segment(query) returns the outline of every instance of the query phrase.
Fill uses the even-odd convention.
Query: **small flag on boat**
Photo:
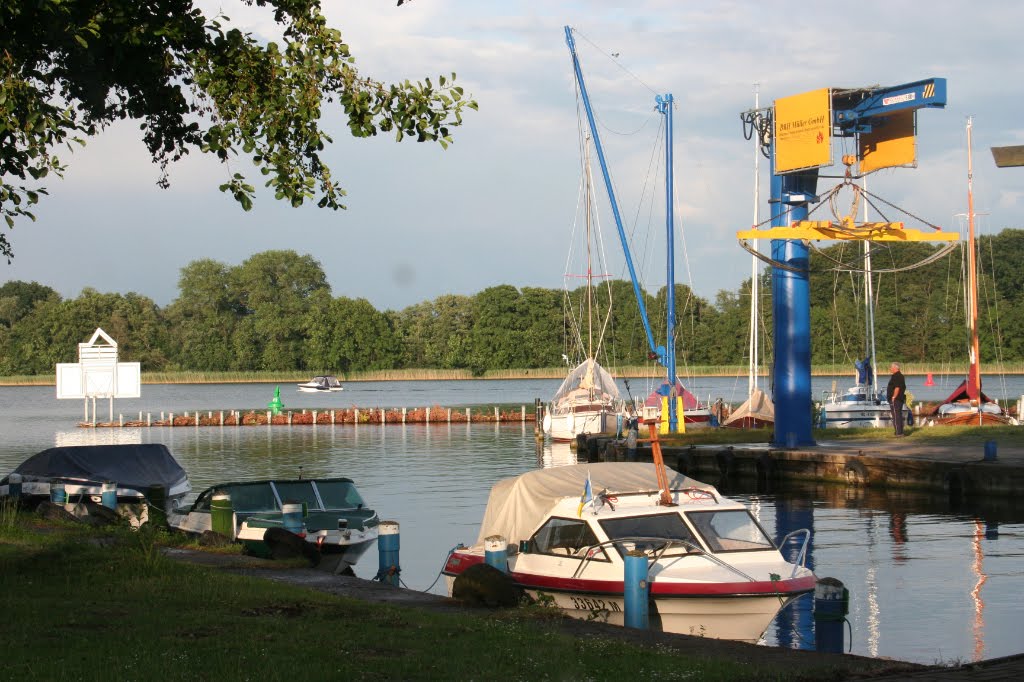
[[[583,508],[588,504],[593,503],[592,485],[589,471],[585,482],[583,494],[581,496],[578,508],[578,517],[582,515]]]

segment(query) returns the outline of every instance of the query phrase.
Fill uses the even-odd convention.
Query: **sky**
[[[171,189],[158,189],[159,170],[149,159],[133,121],[112,126],[67,158],[66,177],[50,182],[34,223],[20,222],[7,234],[16,253],[0,280],[37,281],[72,299],[86,286],[107,292],[142,294],[163,307],[177,298],[180,269],[201,257],[236,266],[262,250],[289,249],[315,257],[324,269],[334,295],[366,299],[380,310],[397,310],[447,294],[471,295],[493,286],[562,288],[576,215],[580,173],[576,87],[563,27],[571,24],[628,229],[635,235],[649,232],[645,254],[663,237],[664,204],[646,205],[639,198],[655,180],[649,172],[659,121],[653,112],[655,93],[673,94],[677,279],[712,301],[719,290],[734,291],[751,272],[751,257],[738,246],[735,233],[754,222],[754,151],[743,134],[739,113],[753,107],[755,87],[762,106],[808,90],[901,84],[933,77],[947,78],[948,105],[918,114],[918,167],[883,170],[869,179],[870,191],[928,221],[956,231],[967,206],[966,119],[973,117],[974,203],[981,234],[1024,225],[1024,168],[996,169],[989,147],[1024,143],[1024,67],[1019,52],[1019,27],[1024,24],[1024,4],[1010,0],[981,2],[887,0],[852,3],[638,0],[628,3],[557,0],[414,0],[398,7],[394,0],[322,1],[327,20],[342,32],[363,74],[387,82],[451,74],[479,104],[479,112],[468,111],[450,149],[380,136],[353,140],[341,117],[328,110],[324,126],[336,140],[326,157],[335,177],[348,192],[345,212],[291,207],[262,191],[250,213],[216,189],[233,172],[250,168],[244,159],[225,166],[199,153],[171,167]],[[277,36],[270,12],[231,1],[199,1],[200,8],[223,12],[258,37]],[[613,274],[626,278],[610,218],[601,222]],[[767,163],[761,161],[761,220],[768,216]],[[839,180],[821,179],[819,194]]]

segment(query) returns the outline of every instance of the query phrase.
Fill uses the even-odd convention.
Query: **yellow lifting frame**
[[[848,216],[839,223],[827,221],[794,221],[790,227],[776,227],[738,231],[737,238],[741,240],[760,239],[821,240],[866,240],[876,242],[920,242],[933,241],[950,242],[959,240],[959,235],[953,232],[933,231],[926,232],[915,229],[905,228],[903,222],[884,222],[854,223]]]

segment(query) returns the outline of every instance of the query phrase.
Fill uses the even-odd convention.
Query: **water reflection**
[[[1024,506],[1012,500],[964,501],[952,508],[947,497],[916,492],[819,485],[760,487],[756,481],[734,480],[723,483],[722,491],[750,505],[767,531],[778,539],[797,527],[813,529],[809,561],[819,576],[834,576],[850,589],[851,652],[928,663],[1012,655],[1022,651],[1018,616],[1024,607]],[[6,440],[0,444],[0,471],[7,473],[29,455],[52,445],[126,442],[163,442],[189,472],[196,492],[224,480],[291,475],[344,475],[353,478],[364,496],[383,517],[401,522],[402,582],[414,589],[426,589],[437,576],[450,547],[475,541],[490,488],[497,480],[541,466],[562,466],[577,461],[566,443],[550,445],[535,440],[532,424],[327,425],[286,427],[159,427],[136,429],[68,429],[67,420],[13,399],[14,411],[43,414],[32,419],[0,414]],[[784,609],[766,634],[767,644],[812,648],[813,600],[810,594]],[[355,569],[367,578],[376,572],[376,556],[369,555]],[[54,403],[49,389],[39,398]]]

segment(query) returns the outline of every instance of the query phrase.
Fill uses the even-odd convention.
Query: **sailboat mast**
[[[864,259],[865,278],[866,336],[865,340],[871,363],[872,392],[877,391],[878,385],[877,359],[876,357],[874,311],[874,300],[871,257],[872,245],[870,240],[864,240]],[[863,211],[864,222],[869,223],[868,203],[865,199]],[[863,178],[862,186],[866,195],[867,178]]]
[[[585,141],[585,176],[586,180],[585,193],[585,201],[586,205],[585,214],[587,268],[586,283],[588,330],[588,341],[587,358],[594,358],[593,343],[593,326],[592,259],[591,244],[592,180],[590,160],[590,136],[587,135]]]
[[[749,357],[748,388],[748,397],[751,397],[758,386],[758,366],[759,362],[758,333],[759,288],[758,259],[756,255],[752,255]],[[753,225],[755,230],[759,224],[759,190],[760,182],[759,175],[761,136],[756,126],[752,138],[754,142],[754,190]],[[759,86],[755,83],[754,88],[755,101],[754,112],[759,111]],[[758,240],[754,239],[751,244],[754,251],[758,251]]]
[[[977,296],[977,280],[974,213],[973,194],[972,136],[972,119],[968,117],[966,126],[967,136],[968,179],[968,317],[970,328],[970,362],[967,380],[967,395],[970,400],[980,400],[981,380],[980,376],[979,355]]]

